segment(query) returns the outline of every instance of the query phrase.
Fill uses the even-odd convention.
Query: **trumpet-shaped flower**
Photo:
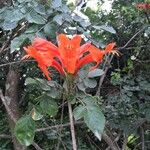
[[[58,44],[58,46],[56,46],[50,42],[44,39],[40,38],[35,38],[35,39],[30,46],[24,48],[27,53],[23,58],[24,59],[31,57],[35,59],[38,62],[38,66],[49,80],[51,79],[50,77],[50,73],[48,70],[49,67],[52,67],[59,71],[59,73],[63,75],[68,74],[72,74],[72,75],[76,74],[79,69],[83,66],[89,63],[95,62],[97,64],[93,67],[95,68],[102,62],[104,55],[108,53],[114,52],[117,53],[113,49],[115,45],[115,43],[111,43],[106,46],[105,50],[101,50],[89,43],[84,44],[80,47],[81,40],[82,40],[80,35],[76,35],[71,39],[70,39],[64,34],[59,34],[57,38]]]

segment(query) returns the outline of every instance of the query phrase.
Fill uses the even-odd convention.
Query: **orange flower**
[[[112,52],[117,52],[113,50],[115,44],[113,43],[107,45],[105,50],[101,50],[97,48],[89,43],[84,44],[80,46],[81,41],[81,37],[80,35],[76,35],[71,39],[69,39],[65,34],[61,34],[57,36],[58,42],[58,47],[53,44],[45,39],[37,38],[33,41],[32,45],[27,47],[28,48],[24,48],[27,53],[28,54],[22,58],[24,59],[30,57],[34,58],[38,63],[39,67],[48,79],[49,81],[50,79],[50,72],[48,71],[48,67],[53,67],[57,70],[58,70],[60,74],[64,75],[66,73],[72,74],[76,74],[79,69],[83,66],[89,63],[94,62],[97,64],[93,67],[95,68],[101,63],[105,54]]]

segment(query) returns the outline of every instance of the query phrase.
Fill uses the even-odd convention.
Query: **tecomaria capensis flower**
[[[95,62],[96,64],[92,69],[96,68],[102,61],[105,54],[110,53],[118,53],[113,49],[116,43],[111,43],[106,46],[105,50],[101,50],[89,43],[86,43],[81,46],[80,47],[81,40],[82,40],[80,35],[76,35],[71,39],[70,39],[64,34],[59,34],[57,38],[58,44],[58,46],[56,46],[50,42],[44,39],[40,38],[35,38],[31,45],[29,46],[24,48],[27,53],[23,58],[24,59],[31,57],[35,59],[38,63],[38,66],[49,80],[51,79],[50,77],[50,73],[48,70],[49,67],[52,67],[59,71],[59,73],[63,75],[70,74],[75,75],[80,68],[85,65],[89,63]]]

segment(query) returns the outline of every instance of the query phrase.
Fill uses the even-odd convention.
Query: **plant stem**
[[[76,142],[75,131],[74,125],[73,114],[71,104],[68,100],[68,105],[69,115],[70,123],[70,127],[72,139],[73,150],[77,150],[77,146]]]

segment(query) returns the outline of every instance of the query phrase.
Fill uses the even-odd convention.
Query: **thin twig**
[[[62,106],[61,113],[60,124],[61,126],[63,122],[64,112],[64,98],[63,96]],[[58,132],[60,136],[60,140],[61,138],[61,135],[62,127],[60,127],[60,130],[59,128]],[[57,146],[56,150],[59,150],[60,145],[60,141],[59,140]],[[62,141],[63,140],[61,140],[61,141]]]
[[[104,133],[102,136],[102,137],[107,144],[109,145],[112,150],[120,150],[120,148],[116,147],[116,146],[109,136],[108,135]]]
[[[11,62],[3,64],[0,65],[0,67],[2,67],[16,64],[28,62],[35,62],[35,60],[23,60],[25,61],[20,60],[19,61]]]
[[[144,31],[147,27],[148,26],[144,27],[134,34],[124,46],[117,49],[120,50],[125,49],[132,41],[137,35]]]
[[[75,131],[74,124],[73,115],[71,103],[68,101],[68,105],[69,115],[70,123],[70,127],[72,139],[73,150],[77,150],[77,146],[76,142]]]
[[[141,147],[142,149],[140,150],[145,150],[145,144],[144,131],[143,127],[142,126],[140,127],[141,133],[141,143],[142,141]]]
[[[123,150],[127,150],[127,146],[128,138],[125,134],[124,136],[123,144],[122,149]]]
[[[98,148],[98,145],[88,136],[90,135],[86,135],[86,136],[88,139],[90,143],[90,146],[93,142],[93,145],[98,149],[96,150],[101,150],[99,146]]]
[[[67,124],[61,124],[53,126],[51,126],[43,128],[36,129],[36,132],[39,132],[47,130],[54,129],[56,128],[57,130],[57,128],[68,127],[70,126],[70,123],[65,123]],[[77,121],[79,122],[74,122],[75,125],[83,124],[83,121]]]
[[[40,148],[38,144],[34,142],[32,144],[35,148],[37,150],[42,150],[44,149]]]
[[[135,146],[133,150],[137,150],[137,147],[141,145],[143,143],[141,142],[139,143]],[[145,143],[150,143],[150,141],[145,141]]]
[[[119,138],[120,140],[121,133],[119,133],[119,135],[115,138],[114,142],[118,142]],[[110,145],[109,147],[104,150],[110,150],[111,149]]]
[[[25,29],[27,25],[27,21],[23,23],[25,24],[23,25],[18,29],[16,33],[12,32],[10,36],[4,43],[1,49],[0,48],[0,53],[2,53],[5,49],[6,51],[6,49],[9,45],[12,39],[14,39],[21,31]],[[15,31],[15,30],[14,29],[14,31]]]
[[[104,73],[101,77],[99,81],[99,83],[98,86],[99,84],[96,94],[98,96],[100,96],[101,88],[105,77],[110,66],[106,66],[104,72]],[[113,55],[111,55],[111,57],[107,60],[108,62],[108,64],[110,64],[113,58]]]

